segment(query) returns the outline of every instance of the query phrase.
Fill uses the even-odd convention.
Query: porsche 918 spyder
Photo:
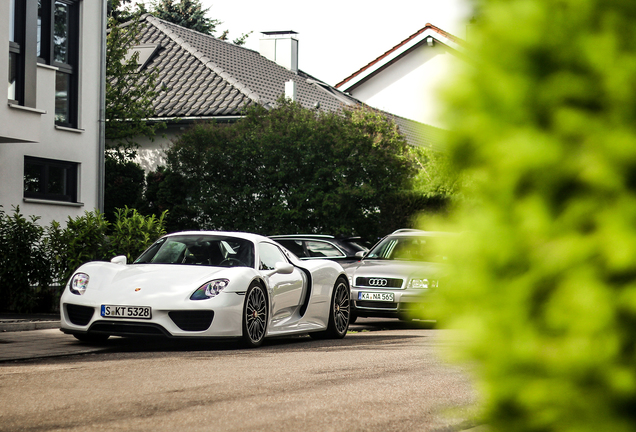
[[[61,330],[85,342],[105,341],[110,336],[157,336],[195,338],[240,338],[249,347],[260,346],[266,337],[308,333],[315,338],[342,338],[347,334],[350,310],[350,289],[347,277],[339,264],[326,260],[301,261],[293,254],[272,240],[259,235],[233,232],[192,231],[169,234],[159,239],[132,263],[128,263],[125,256],[114,257],[110,262],[89,262],[78,268],[69,280],[60,300]]]

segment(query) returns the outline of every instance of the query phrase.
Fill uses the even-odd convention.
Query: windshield
[[[438,236],[396,236],[386,238],[379,243],[366,255],[365,259],[390,260],[399,260],[425,262],[443,262],[447,259],[442,254],[440,247],[442,237]]]
[[[161,238],[140,256],[133,264],[169,264],[198,265],[224,267],[254,267],[254,247],[252,242],[244,239],[222,236],[198,235],[179,235]]]

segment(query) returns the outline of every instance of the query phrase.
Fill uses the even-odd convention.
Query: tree
[[[139,165],[132,162],[138,147],[137,141],[141,136],[153,139],[157,131],[166,125],[161,122],[152,123],[147,120],[155,116],[153,101],[161,90],[157,83],[158,72],[151,69],[138,70],[138,52],[129,57],[130,49],[137,44],[140,30],[140,15],[145,12],[143,5],[130,6],[130,0],[109,0],[109,9],[106,62],[106,115],[105,136],[107,141],[106,166],[105,210],[107,218],[115,218],[115,208],[132,207],[136,205],[143,192],[143,171]],[[141,177],[141,181],[131,182],[131,173]],[[124,183],[127,187],[123,195],[121,187]]]
[[[205,16],[209,9],[203,9],[200,0],[157,0],[153,5],[152,14],[161,19],[195,31],[213,36],[217,26],[221,24],[219,20],[208,18]]]
[[[167,222],[169,230],[199,228],[250,231],[265,234],[279,234],[292,232],[325,233],[349,235],[358,234],[371,238],[406,225],[416,209],[405,204],[413,201],[408,199],[409,189],[416,168],[405,141],[395,125],[381,114],[362,108],[347,110],[341,115],[304,109],[295,103],[280,100],[277,108],[270,110],[257,106],[248,109],[245,118],[231,125],[215,124],[200,124],[185,132],[167,152],[167,169],[154,197],[148,198],[161,209],[170,209]],[[385,216],[396,205],[404,211],[398,215]]]
[[[130,49],[137,44],[140,28],[139,18],[141,11],[121,13],[122,4],[119,0],[111,0],[111,14],[108,20],[108,26],[106,62],[106,127],[105,134],[108,141],[108,155],[117,157],[121,160],[134,155],[138,146],[134,139],[144,136],[152,139],[158,129],[165,127],[163,122],[152,123],[146,120],[154,116],[153,100],[161,90],[157,83],[158,72],[154,70],[138,69],[138,53],[128,56]],[[125,24],[119,24],[118,20],[123,16],[132,19]]]
[[[213,36],[215,35],[217,28],[222,22],[216,19],[205,17],[210,8],[204,9],[199,0],[157,0],[153,5],[152,14],[161,19],[198,32]],[[233,43],[237,45],[243,45],[251,32],[234,40]],[[229,33],[226,29],[218,39],[226,40]]]
[[[472,179],[466,193],[472,197],[453,211],[447,229],[468,232],[452,250],[455,266],[452,278],[440,292],[443,301],[438,312],[448,325],[465,329],[458,351],[472,363],[484,393],[484,420],[492,431],[590,432],[600,430],[633,431],[636,425],[636,268],[636,79],[636,2],[624,0],[484,0],[473,38],[475,65],[463,71],[449,92],[448,118],[454,131],[449,150],[451,161]]]

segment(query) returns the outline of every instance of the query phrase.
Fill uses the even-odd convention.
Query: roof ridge
[[[260,103],[260,96],[244,84],[236,79],[210,59],[179,36],[164,23],[172,24],[149,14],[145,19],[165,34],[176,43],[200,61],[206,67],[226,81],[233,87],[250,99],[256,103]],[[213,37],[184,27],[180,27],[186,30],[191,31],[203,36]]]
[[[465,41],[449,33],[430,23],[426,23],[424,27],[400,42],[384,53],[347,77],[335,85],[336,88],[340,87],[375,64],[412,40],[426,31],[430,29],[446,37],[459,45],[465,44]]]

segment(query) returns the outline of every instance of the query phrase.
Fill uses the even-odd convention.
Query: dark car
[[[360,260],[360,256],[359,252],[366,253],[369,249],[360,237],[337,237],[329,235],[305,234],[306,235],[296,234],[292,235],[281,235],[271,236],[269,237],[279,243],[303,260],[316,259],[329,259],[337,262],[346,267]]]

